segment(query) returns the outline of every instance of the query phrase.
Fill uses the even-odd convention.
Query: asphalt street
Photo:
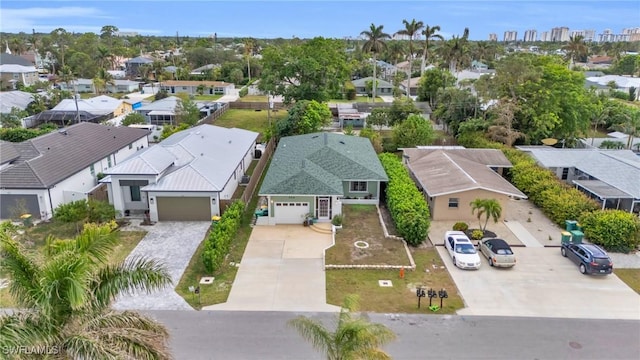
[[[525,359],[539,360],[574,359],[640,359],[640,321],[628,320],[604,320],[514,317],[416,315],[393,314],[369,314],[370,320],[385,324],[396,333],[398,339],[385,348],[394,359],[402,360],[425,359]],[[336,314],[324,313],[253,312],[214,311],[149,311],[148,313],[166,325],[171,333],[171,347],[176,359],[214,359],[237,360],[251,359],[272,360],[306,360],[323,359],[322,354],[318,353],[293,330],[286,325],[287,320],[299,315],[303,315],[319,319],[329,325]]]

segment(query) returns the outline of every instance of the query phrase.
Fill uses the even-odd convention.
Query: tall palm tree
[[[113,51],[113,37],[117,32],[118,34],[119,28],[116,26],[110,25],[106,25],[101,28],[100,36],[104,39],[106,38],[108,41],[109,46],[109,50]]]
[[[387,49],[387,56],[389,60],[393,62],[394,66],[394,76],[397,72],[397,65],[401,58],[402,59],[405,53],[405,49],[402,43],[398,41],[389,41]]]
[[[362,31],[360,35],[366,37],[367,39],[363,46],[363,52],[369,52],[373,54],[373,92],[372,90],[373,101],[375,102],[376,97],[377,83],[376,71],[377,67],[377,55],[386,49],[386,43],[383,41],[392,37],[388,34],[383,32],[384,25],[376,26],[372,23],[370,26],[369,30]]]
[[[327,356],[327,360],[372,359],[391,359],[391,357],[379,348],[395,339],[395,334],[383,324],[372,323],[362,316],[354,314],[357,309],[357,298],[348,295],[337,318],[336,330],[332,331],[328,329],[319,321],[302,316],[296,318],[289,321],[289,325],[295,328],[303,338],[310,342],[314,348],[321,351]]]
[[[441,30],[440,25],[436,25],[432,27],[426,25],[423,30],[422,34],[425,38],[424,37],[423,51],[421,65],[421,75],[423,75],[428,61],[428,57],[430,45],[435,39],[444,40],[443,36],[437,33]]]
[[[628,149],[632,148],[634,138],[640,135],[640,110],[636,110],[634,107],[623,113],[621,115],[625,120],[621,123],[613,125],[611,128],[615,130],[620,131],[628,135],[626,147]]]
[[[16,37],[13,37],[10,42],[9,45],[10,49],[14,54],[18,56],[24,54],[28,49],[27,43],[25,38],[20,36]]]
[[[107,71],[103,68],[100,68],[97,73],[93,80],[94,87],[97,94],[106,92],[107,85],[115,86],[115,81],[112,75]]]
[[[469,29],[465,28],[462,36],[453,36],[452,39],[448,40],[442,48],[442,56],[449,64],[449,71],[454,74],[469,62],[469,54],[468,41]]]
[[[584,41],[584,37],[581,35],[574,35],[576,36],[571,36],[569,42],[561,48],[565,51],[570,61],[569,66],[571,69],[573,66],[576,58],[580,58],[587,55],[588,48]]]
[[[477,210],[477,216],[481,229],[485,232],[490,217],[496,223],[501,216],[502,209],[500,204],[497,200],[493,199],[482,199],[478,198],[470,203],[473,215]],[[484,214],[485,220],[484,226],[482,226],[481,219]]]
[[[57,28],[52,31],[51,34],[53,41],[57,47],[57,51],[58,51],[61,57],[61,67],[65,67],[65,51],[69,44],[71,39],[70,38],[71,35],[63,28]]]
[[[169,359],[167,340],[168,334],[164,326],[145,316],[134,312],[117,312],[110,309],[110,305],[119,294],[135,290],[153,290],[162,288],[171,283],[170,275],[164,267],[154,261],[141,258],[116,264],[109,264],[108,256],[117,244],[117,238],[108,225],[98,226],[88,226],[76,239],[66,240],[47,239],[44,254],[26,250],[6,231],[0,232],[0,251],[3,259],[0,269],[11,278],[9,292],[22,310],[0,316],[0,347],[4,349],[19,347],[58,350],[55,359]]]
[[[255,45],[255,40],[251,38],[246,38],[243,40],[244,52],[244,56],[246,57],[247,65],[247,72],[249,84],[251,81],[251,75],[250,60],[253,54],[254,49]]]
[[[105,65],[109,64],[110,68],[112,64],[112,55],[109,49],[109,48],[106,47],[102,45],[98,45],[96,51],[95,56],[95,60],[97,60],[100,67],[101,68],[105,68]]]
[[[413,37],[421,31],[424,27],[424,23],[421,21],[417,21],[414,19],[410,22],[403,18],[403,23],[405,28],[395,33],[401,35],[405,35],[409,37],[409,51],[407,56],[409,63],[408,75],[408,79],[411,79],[412,75],[412,67],[414,54],[413,47]],[[407,96],[409,96],[409,92],[407,92]]]

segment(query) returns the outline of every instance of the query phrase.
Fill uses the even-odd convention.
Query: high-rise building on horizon
[[[567,27],[556,27],[551,29],[551,37],[550,41],[557,42],[564,42],[569,41],[569,28]]]
[[[626,28],[622,30],[622,34],[627,35],[627,39],[626,41],[634,42],[636,41],[640,41],[640,27],[636,27],[634,28]]]
[[[524,42],[535,42],[537,39],[537,30],[533,29],[531,29],[525,31],[523,39]]]
[[[583,37],[583,41],[587,42],[591,42],[594,41],[595,37],[595,30],[590,29],[588,30],[574,30],[570,31],[570,37],[582,36]]]
[[[497,34],[495,33],[490,33],[489,36],[489,41],[497,41]]]
[[[542,31],[540,37],[540,41],[545,42],[551,41],[550,31]]]
[[[517,41],[517,31],[514,30],[504,31],[504,36],[503,41],[506,42],[510,42]]]

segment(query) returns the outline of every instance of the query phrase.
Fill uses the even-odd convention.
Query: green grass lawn
[[[640,294],[640,269],[614,269],[614,273],[624,282],[632,289],[637,293]]]
[[[237,235],[231,244],[230,251],[221,268],[211,274],[207,272],[202,261],[202,253],[204,249],[205,240],[202,242],[194,254],[180,281],[175,288],[176,292],[180,295],[194,308],[200,309],[204,306],[212,305],[226,302],[238,270],[239,269],[230,262],[240,263],[252,231],[251,223],[253,219],[255,207],[257,206],[258,196],[254,195],[244,215],[242,224]],[[215,277],[213,284],[207,285],[200,285],[201,290],[199,298],[189,291],[189,286],[198,286],[199,281],[202,276],[211,276]],[[268,162],[257,187],[259,189],[269,164]],[[207,232],[205,239],[209,236]]]
[[[267,96],[265,95],[247,95],[243,97],[240,97],[238,101],[241,102],[256,102],[267,103]]]
[[[239,128],[257,132],[263,134],[268,129],[269,121],[267,111],[242,110],[240,109],[229,109],[219,118],[215,120],[214,125],[230,128]],[[287,112],[283,110],[276,112],[271,112],[271,121],[272,125],[276,121],[286,116]]]
[[[207,94],[205,95],[201,95],[197,94],[199,95],[194,95],[194,100],[203,101],[214,101],[219,99],[223,96],[221,95],[211,95]]]
[[[358,269],[340,270],[326,270],[327,303],[340,306],[345,296],[349,294],[357,294],[360,300],[359,304],[362,311],[366,311],[382,313],[432,313],[428,308],[429,298],[421,298],[422,305],[420,309],[417,308],[417,299],[415,290],[417,286],[438,290],[445,288],[448,293],[448,298],[444,299],[443,306],[437,313],[442,314],[452,314],[464,307],[463,301],[458,292],[454,283],[444,265],[440,257],[434,248],[428,249],[412,249],[412,254],[417,266],[416,271],[406,271],[403,280],[399,276],[399,271],[393,270],[362,270]],[[378,280],[391,280],[393,287],[383,287],[379,286]],[[433,303],[439,305],[439,299],[433,299]]]

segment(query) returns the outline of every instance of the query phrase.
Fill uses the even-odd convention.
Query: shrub
[[[248,95],[248,87],[243,87],[239,92],[239,97],[244,97]]]
[[[453,226],[452,230],[453,229],[455,231],[463,231],[463,232],[467,231],[469,227],[467,223],[463,222],[456,222]]]
[[[341,226],[343,223],[343,216],[342,214],[338,214],[338,215],[333,216],[332,221],[331,221],[333,225],[337,226]]]
[[[350,82],[347,82],[345,85],[344,89],[345,93],[345,96],[347,100],[355,100],[356,98],[356,89],[354,85]]]
[[[54,210],[54,220],[66,223],[70,223],[84,221],[99,223],[104,223],[115,219],[116,212],[114,206],[106,202],[102,201],[90,200],[88,201],[84,199],[60,205]]]
[[[474,240],[480,240],[483,238],[484,232],[485,231],[478,229],[474,229],[471,234],[471,238]]]
[[[637,216],[631,213],[619,210],[599,210],[584,213],[579,219],[580,224],[583,226],[585,237],[595,244],[601,245],[607,250],[627,253],[635,248],[640,242],[640,221]]]
[[[383,167],[388,175],[389,181],[386,192],[387,198],[387,205],[400,235],[412,246],[416,246],[422,243],[426,238],[430,224],[429,218],[430,216],[428,207],[422,194],[416,187],[408,172],[399,159],[391,154],[380,154],[379,157]]]
[[[235,201],[226,209],[221,218],[217,224],[212,224],[212,228],[205,242],[205,246],[202,255],[203,262],[207,271],[211,273],[219,269],[228,253],[231,242],[240,227],[245,204],[241,201]]]

